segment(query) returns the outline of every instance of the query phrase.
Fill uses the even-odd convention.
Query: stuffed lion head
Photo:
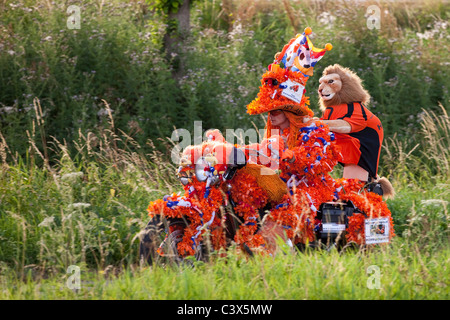
[[[320,108],[323,112],[327,107],[342,104],[347,104],[353,102],[360,102],[366,105],[370,100],[370,94],[362,87],[362,81],[354,72],[347,68],[345,68],[338,64],[334,64],[325,68],[319,82],[320,83],[318,91],[320,100]]]

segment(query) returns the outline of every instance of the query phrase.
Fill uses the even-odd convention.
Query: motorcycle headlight
[[[198,181],[202,182],[206,181],[208,177],[205,171],[205,168],[210,167],[204,158],[205,157],[201,157],[197,162],[195,166],[195,174]]]

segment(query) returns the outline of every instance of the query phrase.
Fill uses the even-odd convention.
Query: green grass
[[[49,142],[49,148],[53,148],[60,155],[56,162],[43,168],[35,164],[35,157],[45,162],[44,156],[35,147],[34,142],[30,145],[32,152],[28,159],[15,158],[13,164],[3,163],[0,173],[0,242],[0,259],[1,263],[16,267],[19,272],[23,272],[27,265],[38,265],[46,272],[51,273],[60,271],[75,263],[84,263],[90,267],[103,268],[110,264],[130,264],[135,262],[137,255],[136,244],[138,232],[146,225],[148,218],[146,209],[150,201],[163,196],[166,192],[182,189],[174,183],[174,166],[161,158],[161,154],[156,151],[150,155],[127,151],[124,143],[130,145],[133,141],[127,136],[117,136],[110,130],[106,130],[102,136],[80,136],[79,140],[74,142],[79,150],[73,157],[69,155],[67,147],[57,141]],[[4,151],[8,148],[2,145]]]
[[[25,277],[24,282],[6,274],[0,278],[0,299],[116,299],[193,300],[197,299],[214,300],[252,300],[349,299],[353,300],[378,299],[450,299],[450,292],[448,285],[450,251],[448,247],[437,250],[422,252],[415,243],[396,239],[391,245],[373,249],[368,252],[351,252],[340,254],[334,251],[295,253],[284,247],[285,252],[274,257],[266,256],[247,257],[241,253],[230,252],[226,258],[215,258],[209,263],[197,262],[191,265],[128,269],[116,275],[100,272],[81,271],[81,288],[75,291],[68,288],[66,284],[71,274],[63,274],[38,281]],[[379,271],[379,286],[375,279]]]

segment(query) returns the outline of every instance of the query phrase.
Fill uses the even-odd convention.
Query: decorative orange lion
[[[385,178],[381,178],[377,175],[379,160],[384,134],[381,122],[366,106],[370,100],[370,95],[363,87],[361,79],[351,70],[336,64],[327,67],[323,72],[318,90],[320,101],[320,107],[323,112],[322,120],[336,136],[336,143],[340,146],[343,158],[340,162],[344,165],[344,178],[355,179],[371,182],[374,188],[382,188],[377,192],[386,197],[392,197],[395,192],[389,181]]]

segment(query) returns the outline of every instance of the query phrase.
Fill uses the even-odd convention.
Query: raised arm
[[[338,133],[350,133],[352,128],[350,124],[346,121],[341,119],[336,119],[338,120],[322,120],[324,124],[328,125],[330,131]]]

